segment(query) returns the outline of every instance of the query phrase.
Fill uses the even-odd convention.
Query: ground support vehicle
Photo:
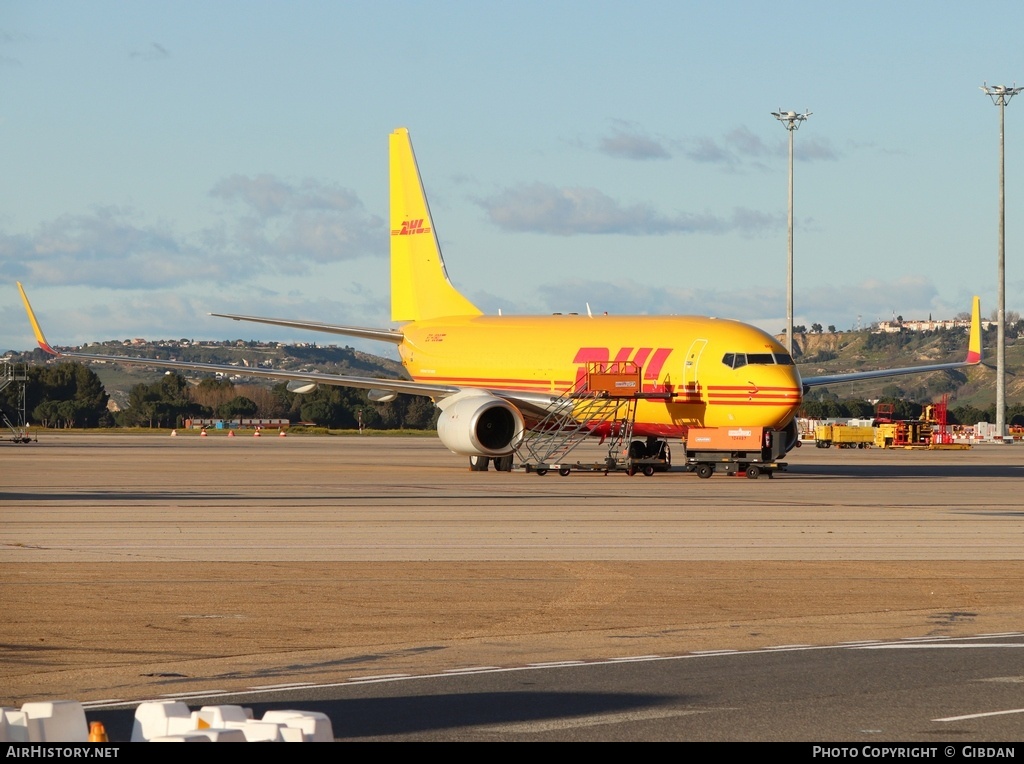
[[[584,374],[571,390],[552,400],[544,417],[533,426],[515,452],[521,469],[541,475],[556,471],[564,477],[574,471],[599,472],[624,471],[631,476],[639,472],[649,477],[658,471],[667,471],[671,465],[671,453],[666,440],[652,437],[642,440],[633,438],[637,401],[641,399],[671,397],[668,392],[642,392],[641,367],[631,361],[588,363]],[[589,462],[582,459],[569,460],[569,454],[597,437],[605,448],[602,457]]]
[[[867,448],[874,444],[875,438],[874,428],[835,424],[833,425],[820,425],[815,428],[815,440],[817,448],[828,448],[835,444],[838,448]]]
[[[766,428],[733,426],[714,428],[693,428],[688,431],[686,439],[686,469],[695,473],[701,478],[709,478],[717,472],[728,475],[743,475],[754,480],[764,473],[771,479],[776,471],[786,471],[787,464],[778,460],[785,454],[785,433]]]
[[[519,466],[527,472],[531,472],[541,475],[556,471],[564,477],[574,472],[600,472],[606,475],[611,472],[624,472],[631,477],[639,473],[649,477],[658,472],[668,472],[671,468],[671,450],[667,440],[658,438],[649,438],[645,441],[637,439],[630,441],[614,434],[607,442],[607,456],[589,462],[581,460],[570,462],[564,460],[557,462],[544,461],[526,462]]]

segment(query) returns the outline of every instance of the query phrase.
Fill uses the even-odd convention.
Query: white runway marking
[[[264,685],[254,686],[250,689],[261,690],[274,690],[283,689],[304,688],[314,686],[314,683],[310,682],[297,682],[295,683],[288,683],[269,685]]]
[[[966,720],[987,717],[1013,714],[1024,713],[1024,709],[1012,709],[1008,710],[981,713],[942,718],[931,720],[937,722],[945,722]]]
[[[738,653],[739,651],[732,649],[722,649],[718,650],[710,650],[694,651],[690,654],[697,656],[704,656],[725,655]]]
[[[736,710],[731,708],[709,708],[705,709],[689,709],[655,710],[640,712],[629,712],[613,714],[603,714],[591,716],[547,721],[477,727],[476,732],[499,734],[534,733],[556,731],[635,722],[639,721],[656,720],[714,712]]]
[[[400,674],[371,675],[369,676],[352,677],[347,681],[350,683],[371,682],[386,681],[390,680],[410,678],[412,675],[398,673]]]
[[[895,650],[906,649],[953,649],[976,648],[1024,648],[1024,643],[945,643],[941,644],[931,643],[902,643],[900,644],[887,644],[867,645],[853,649],[883,650],[890,649]]]
[[[1003,647],[1024,648],[1024,643],[965,641],[999,637],[1024,636],[1023,632],[1006,632],[992,635],[976,635],[972,637],[926,637],[889,643],[877,641],[846,642],[829,645],[791,645],[743,650],[730,649],[698,651],[677,655],[657,655],[633,656],[595,660],[560,661],[501,667],[484,666],[442,670],[423,674],[389,674],[352,677],[341,681],[318,683],[301,683],[272,686],[251,686],[247,689],[228,691],[218,689],[163,695],[160,699],[212,698],[226,696],[259,695],[279,689],[312,688],[325,689],[361,684],[409,681],[483,673],[506,673],[587,666],[607,665],[626,662],[660,661],[762,654],[781,651],[825,650],[840,649],[865,650],[892,649],[896,650]],[[98,700],[88,702],[90,708],[132,706],[146,701]],[[1024,677],[997,677],[977,681],[1024,681]],[[1012,710],[975,715],[980,716],[1020,713],[1024,710]],[[705,711],[672,712],[668,716],[690,713],[704,713]],[[947,721],[976,717],[964,716],[937,720]],[[588,723],[567,722],[571,726],[592,726]],[[614,723],[610,721],[598,721],[593,724]]]

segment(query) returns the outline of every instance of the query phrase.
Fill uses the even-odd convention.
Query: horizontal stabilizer
[[[354,327],[334,325],[321,322],[310,322],[294,320],[229,314],[210,313],[211,316],[227,318],[232,320],[252,322],[305,330],[336,334],[377,341],[389,342],[395,344],[401,344],[403,340],[403,334],[399,331],[362,327]]]
[[[238,376],[278,379],[290,382],[289,388],[293,390],[310,391],[314,385],[339,386],[378,391],[384,391],[441,398],[459,391],[457,386],[416,382],[407,380],[326,374],[314,372],[293,372],[249,367],[241,368],[236,366],[113,355],[98,355],[69,351],[58,351],[47,342],[22,285],[18,282],[18,288],[28,317],[37,341],[41,349],[53,356],[111,363],[205,372],[231,377]],[[401,342],[401,334],[387,330],[355,329],[366,333],[354,335],[394,342]],[[300,328],[328,327],[328,324],[308,324],[300,322],[281,322],[274,319],[250,319]],[[226,316],[240,321],[250,318],[242,316]],[[346,327],[331,327],[339,333]]]
[[[969,331],[969,340],[967,356],[964,361],[958,362],[886,369],[803,378],[802,385],[805,391],[812,387],[872,379],[876,379],[920,373],[958,369],[979,364],[982,359],[981,339],[980,298],[975,296],[973,300],[971,325]]]

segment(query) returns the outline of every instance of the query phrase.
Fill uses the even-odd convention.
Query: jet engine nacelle
[[[525,424],[521,413],[516,407],[507,401],[484,391],[467,390],[437,402],[441,412],[437,427],[439,437],[443,444],[452,451],[463,455],[496,457],[510,454],[522,441],[525,433]]]
[[[289,391],[300,395],[309,393],[313,391],[317,388],[317,384],[318,383],[298,380],[294,380],[287,383],[286,388]]]

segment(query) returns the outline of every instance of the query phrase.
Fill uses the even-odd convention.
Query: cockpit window
[[[735,369],[739,369],[748,364],[759,365],[795,365],[790,355],[783,353],[726,353],[723,357],[722,361],[725,366]]]

